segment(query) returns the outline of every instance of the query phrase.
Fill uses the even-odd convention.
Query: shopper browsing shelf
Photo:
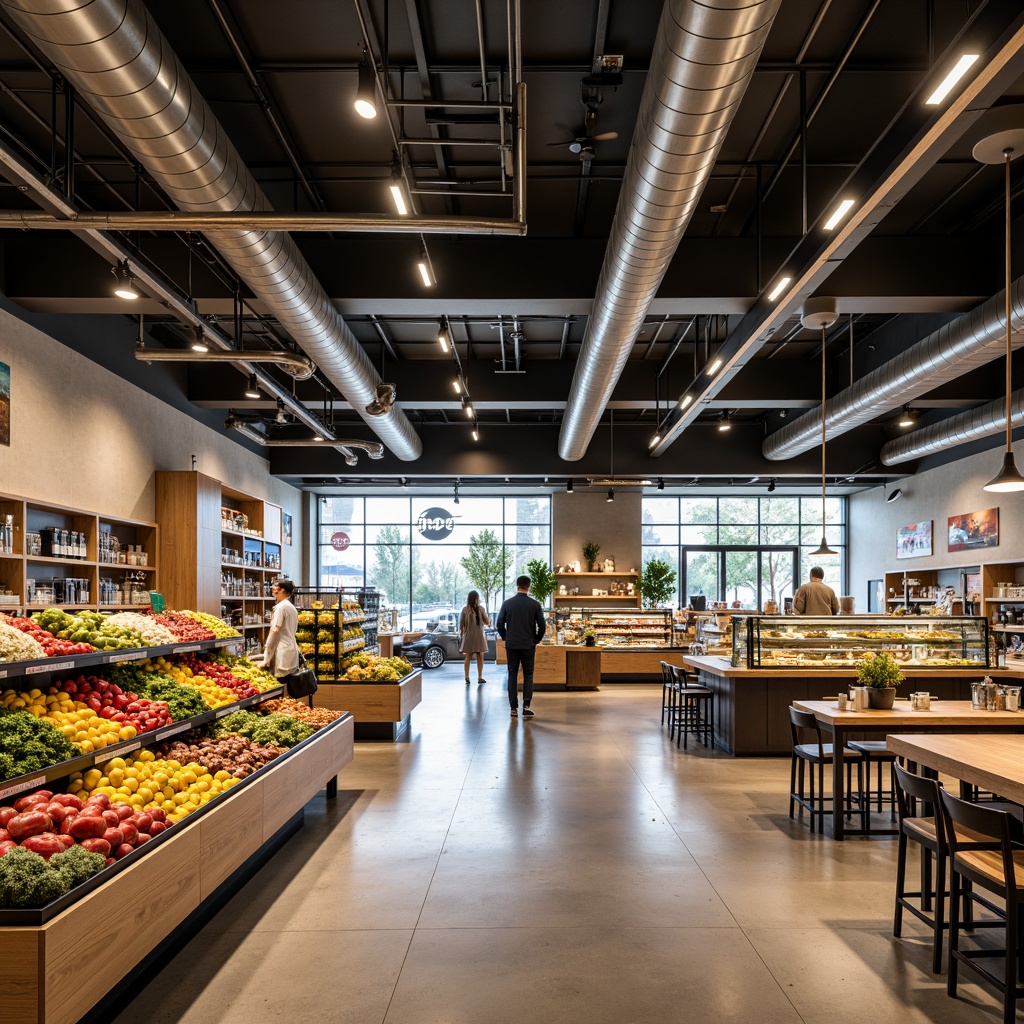
[[[469,591],[466,604],[462,610],[459,621],[460,641],[460,650],[464,656],[465,685],[470,685],[470,666],[472,658],[476,655],[478,684],[487,682],[483,677],[483,667],[484,655],[487,649],[484,627],[491,624],[485,609],[480,606],[478,590]]]
[[[815,566],[810,571],[810,581],[798,589],[793,599],[793,612],[798,615],[834,615],[839,613],[840,607],[838,599],[831,587],[824,583],[824,572],[821,567]]]
[[[296,671],[299,665],[299,653],[295,637],[297,626],[297,612],[291,600],[294,586],[290,579],[277,579],[272,586],[272,595],[276,602],[264,651],[263,666],[280,680]]]
[[[545,635],[546,623],[540,603],[528,595],[531,579],[523,574],[517,578],[517,593],[502,604],[496,622],[498,633],[505,642],[508,671],[508,694],[513,718],[518,716],[518,677],[520,664],[523,670],[523,718],[533,718],[534,714],[530,707],[532,696],[536,646]]]

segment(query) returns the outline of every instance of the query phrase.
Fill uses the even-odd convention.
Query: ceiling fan
[[[618,132],[614,131],[595,133],[598,106],[601,101],[600,97],[592,96],[584,100],[585,111],[584,122],[581,131],[572,138],[547,144],[551,146],[567,145],[571,153],[578,155],[581,160],[593,160],[596,154],[595,143],[618,138]]]

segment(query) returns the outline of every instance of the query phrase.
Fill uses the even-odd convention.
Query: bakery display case
[[[599,610],[590,608],[559,609],[548,613],[548,632],[545,638],[548,642],[573,646],[583,644],[583,630],[589,627],[593,629],[597,645],[609,649],[663,649],[672,647],[674,633],[671,609],[642,609],[624,608]]]
[[[987,668],[989,664],[988,620],[983,617],[942,616],[902,616],[898,617],[866,616],[733,616],[731,666],[755,669],[820,668],[855,670],[857,663],[881,650],[888,651],[902,666],[940,670],[946,668]]]

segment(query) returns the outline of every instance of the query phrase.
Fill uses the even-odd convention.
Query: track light
[[[354,104],[357,113],[362,117],[368,119],[375,118],[377,114],[376,99],[376,76],[373,68],[369,63],[367,51],[364,47],[363,57],[358,66],[358,83],[356,97]]]
[[[479,441],[479,433],[478,429],[475,425],[471,433],[472,438],[475,442]]]
[[[766,490],[770,493],[775,491],[776,487],[776,481],[773,477],[772,479],[770,479]]]
[[[428,253],[425,244],[421,242],[417,264],[417,270],[422,282],[425,287],[432,287],[436,284],[436,280]]]
[[[194,334],[191,346],[192,351],[199,353],[207,353],[209,350],[209,345],[200,327],[196,326],[194,329]]]
[[[259,399],[261,396],[257,382],[257,378],[255,374],[251,374],[244,394],[246,398],[253,399]]]
[[[401,216],[409,215],[410,209],[403,179],[401,174],[399,158],[395,153],[392,162],[391,176],[389,184],[389,188],[397,213]]]
[[[474,411],[472,405],[467,401],[465,404],[465,412],[468,418],[472,418],[474,415]]]
[[[275,418],[275,422],[280,425],[288,423],[291,417],[282,400],[278,397]]]
[[[141,294],[136,285],[127,261],[121,261],[111,271],[115,277],[115,285],[113,293],[117,297],[128,300],[134,300],[139,298]]]
[[[450,337],[447,329],[443,322],[442,322],[438,329],[437,339],[443,353],[449,352]]]
[[[454,484],[454,504],[458,505],[460,503],[459,492],[459,483],[457,479]]]
[[[908,406],[904,406],[898,418],[897,423],[900,428],[908,428],[915,425],[917,417],[917,413]]]
[[[614,493],[614,489],[608,489],[606,501],[609,503],[614,502],[615,498]]]
[[[730,430],[732,425],[729,415],[724,413],[717,426],[718,432],[726,432]]]
[[[902,495],[902,491],[900,488],[896,488],[886,496],[886,503],[890,503],[895,501],[899,499]]]
[[[457,378],[453,380],[453,387],[456,394],[462,394],[462,388],[459,380]]]
[[[658,478],[657,484],[657,488],[660,492],[664,490],[665,486],[663,478]]]
[[[724,361],[720,358],[715,358],[708,368],[706,372],[708,376],[713,376],[721,367]]]
[[[566,493],[573,493],[574,485],[573,481],[571,478],[567,481],[566,488]]]
[[[313,440],[319,442],[324,440],[323,435],[318,431],[314,433]]]

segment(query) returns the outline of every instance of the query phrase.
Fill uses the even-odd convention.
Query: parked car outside
[[[458,660],[463,657],[459,650],[460,639],[457,623],[451,629],[448,622],[439,623],[437,627],[418,639],[402,646],[402,655],[415,664],[420,663],[422,667],[431,669],[440,667],[448,660]],[[485,661],[495,661],[497,631],[488,628],[484,630],[488,648],[484,656]]]

